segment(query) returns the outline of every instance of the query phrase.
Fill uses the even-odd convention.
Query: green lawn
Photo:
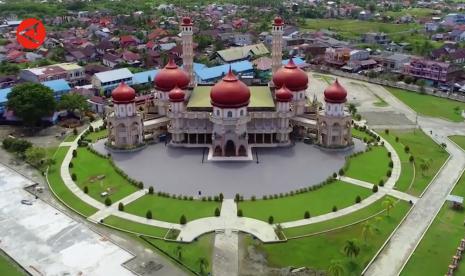
[[[388,34],[393,33],[408,31],[416,28],[420,28],[420,25],[412,23],[413,24],[402,24],[386,23],[371,21],[364,21],[349,19],[306,19],[305,25],[301,27],[308,30],[315,30],[326,29],[337,32],[344,38],[353,38],[351,39],[360,38],[360,33],[373,32],[383,32]]]
[[[77,137],[77,135],[75,135],[71,132],[68,136],[65,137],[64,142],[73,142]]]
[[[463,149],[465,150],[465,136],[455,135],[453,136],[449,136],[448,138],[450,139]]]
[[[103,129],[103,130],[91,132],[87,135],[86,136],[85,138],[91,140],[92,144],[93,143],[99,140],[108,136],[108,131],[107,129]]]
[[[200,264],[199,259],[203,258],[207,260],[208,264],[206,268],[206,272],[211,272],[211,270],[214,242],[214,234],[207,234],[200,237],[195,241],[191,243],[178,243],[155,239],[148,239],[149,242],[164,253],[170,256],[175,259],[177,259],[186,266],[200,274]],[[177,252],[180,248],[181,254],[181,259],[179,260]]]
[[[448,120],[455,122],[461,122],[465,120],[461,115],[461,111],[465,109],[465,103],[456,101],[433,96],[429,95],[425,95],[396,88],[386,87],[386,89],[415,111],[422,115],[440,118]]]
[[[442,147],[438,145],[421,130],[411,131],[390,130],[389,141],[394,140],[394,142],[389,142],[394,146],[398,152],[403,152],[399,148],[403,146],[396,145],[395,136],[399,137],[399,142],[405,145],[409,146],[411,154],[414,156],[415,162],[415,176],[413,185],[409,190],[408,175],[414,173],[408,173],[397,185],[398,189],[416,196],[421,194],[444,163],[448,159],[448,154]],[[422,171],[422,167],[427,168],[427,170]],[[427,167],[425,167],[421,164],[427,164]]]
[[[0,250],[0,275],[11,276],[20,276],[27,275],[21,267],[20,267],[12,260],[2,252]]]
[[[381,179],[385,180],[387,177],[386,175],[389,168],[389,164],[390,160],[388,156],[388,152],[385,147],[381,146],[374,146],[371,150],[357,156],[353,157],[349,159],[347,168],[345,174],[346,176],[364,181],[375,184],[378,184]]]
[[[55,164],[51,165],[48,171],[47,175],[50,187],[56,194],[59,198],[65,202],[72,208],[79,212],[85,216],[89,216],[95,213],[97,209],[89,205],[81,200],[73,193],[68,188],[64,183],[60,175],[60,167],[66,154],[70,147],[60,147],[57,151],[55,157]]]
[[[131,221],[112,215],[104,219],[104,223],[108,225],[126,230],[144,235],[155,237],[164,238],[169,229],[152,226]]]
[[[405,267],[401,274],[406,276],[443,275],[447,272],[447,268],[451,261],[452,257],[455,253],[460,241],[465,235],[465,228],[463,224],[465,217],[465,210],[458,211],[451,209],[449,204],[445,203],[436,217],[417,248]],[[465,196],[465,176],[462,176],[451,193],[454,195]],[[460,263],[459,268],[454,275],[465,275],[465,264],[462,259]]]
[[[413,184],[414,176],[415,172],[414,171],[414,163],[409,161],[410,154],[406,153],[404,149],[405,145],[400,141],[395,143],[395,134],[387,134],[383,131],[379,131],[380,135],[392,145],[399,156],[401,163],[401,174],[398,181],[395,185],[396,189],[403,191],[408,191],[411,184]]]
[[[99,195],[103,192],[108,192],[109,195],[113,202],[115,202],[137,191],[139,189],[131,184],[119,174],[116,171],[111,165],[109,160],[96,155],[91,152],[86,148],[82,147],[77,149],[77,157],[72,160],[74,166],[70,170],[71,173],[75,173],[77,177],[76,183],[82,190],[86,185],[88,188],[88,194],[95,199],[104,203],[105,199],[106,198]],[[104,176],[104,178],[100,180],[96,178],[100,176]]]
[[[375,229],[372,234],[368,236],[366,242],[362,237],[362,231],[364,223],[357,224],[352,226],[322,234],[308,237],[290,240],[283,243],[267,244],[263,244],[256,240],[253,241],[248,234],[246,238],[246,244],[252,244],[266,256],[269,265],[273,267],[300,267],[304,266],[319,270],[327,270],[332,260],[340,260],[347,266],[345,275],[360,275],[360,273],[369,261],[379,249],[410,208],[408,203],[401,201],[391,211],[389,217],[383,215],[369,220],[369,224]],[[344,253],[343,249],[347,240],[357,239],[360,249],[359,255],[353,259],[355,265],[349,266],[349,259]]]
[[[339,209],[355,204],[355,199],[358,194],[363,198],[365,198],[372,194],[371,190],[339,181],[335,181],[316,190],[296,195],[275,199],[261,200],[252,201],[248,200],[243,202],[240,202],[238,208],[243,210],[243,216],[254,218],[268,222],[268,217],[272,214],[275,223],[290,221],[294,220],[303,219],[305,211],[309,211],[311,216],[315,216],[331,212],[334,205]]]
[[[406,9],[403,9],[399,11],[388,11],[384,13],[383,14],[383,15],[390,16],[394,18],[399,18],[403,16],[408,14],[412,16],[419,17],[425,17],[432,16],[432,15],[434,11],[433,9],[425,8],[410,8]]]
[[[156,195],[145,195],[125,206],[125,211],[132,214],[145,217],[148,210],[151,210],[154,219],[175,223],[179,223],[181,215],[185,215],[188,221],[190,221],[204,217],[212,217],[216,208],[221,209],[221,203],[212,201],[187,200],[183,200],[163,197]]]
[[[382,203],[387,197],[384,197],[364,208],[357,211],[344,216],[326,221],[321,222],[299,227],[287,228],[283,230],[287,238],[290,238],[305,235],[309,235],[332,229],[354,223],[368,218],[381,212],[384,212],[385,208],[383,208]]]
[[[373,140],[374,138],[365,132],[360,130],[358,130],[354,128],[351,129],[352,133],[352,136],[361,140],[363,140],[365,137],[367,140],[368,141]]]

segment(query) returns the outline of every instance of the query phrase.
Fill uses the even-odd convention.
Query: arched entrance
[[[234,142],[232,140],[228,140],[225,147],[225,156],[236,156],[236,148]]]
[[[222,156],[222,150],[220,146],[218,146],[220,145],[216,146],[214,152],[214,156]]]

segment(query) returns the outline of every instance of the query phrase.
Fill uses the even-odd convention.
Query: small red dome
[[[189,84],[190,79],[187,73],[176,65],[172,58],[170,58],[169,61],[164,68],[160,70],[154,79],[155,87],[156,89],[161,91],[166,92],[173,90],[177,86],[183,90],[187,88]]]
[[[171,102],[183,102],[185,97],[185,94],[183,90],[176,86],[173,90],[170,91],[168,95]]]
[[[273,82],[278,89],[284,85],[290,90],[295,92],[299,91],[306,90],[308,86],[308,77],[306,73],[301,69],[294,64],[292,57],[288,63],[288,64],[281,68],[277,70],[277,71],[273,76]]]
[[[274,25],[276,26],[280,26],[284,25],[284,21],[280,16],[276,16],[274,19]]]
[[[111,92],[112,100],[113,102],[119,104],[124,103],[128,103],[133,102],[136,96],[136,94],[135,90],[123,82],[122,82]]]
[[[279,102],[289,102],[292,100],[293,96],[293,95],[289,89],[284,85],[282,87],[275,92],[276,100]]]
[[[340,84],[336,78],[336,81],[331,85],[325,89],[324,94],[325,100],[326,102],[339,104],[344,103],[347,101],[347,93],[346,89],[342,86]]]
[[[234,75],[230,69],[227,75],[220,81],[213,86],[210,93],[211,103],[214,106],[221,108],[238,108],[246,106],[249,104],[250,96],[250,91],[248,87]]]
[[[185,17],[182,18],[182,26],[188,26],[192,25],[192,21],[190,17],[185,16]]]

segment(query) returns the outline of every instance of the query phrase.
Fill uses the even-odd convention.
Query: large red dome
[[[293,96],[293,95],[289,89],[284,85],[282,87],[275,92],[276,100],[279,102],[289,102],[292,100]]]
[[[171,102],[183,102],[185,97],[185,93],[183,90],[176,86],[173,90],[170,91],[168,95]]]
[[[210,93],[211,103],[214,106],[221,108],[238,108],[246,106],[249,104],[250,96],[250,91],[248,87],[234,75],[230,69],[227,75],[220,81],[213,86]]]
[[[276,16],[274,19],[274,25],[276,26],[280,26],[284,25],[284,21],[280,16]]]
[[[288,64],[281,68],[277,70],[277,71],[273,76],[273,82],[278,89],[284,85],[290,90],[295,92],[299,91],[306,90],[308,86],[308,77],[306,73],[301,69],[294,64],[292,57],[288,63]]]
[[[180,25],[185,26],[190,26],[192,25],[192,21],[190,17],[189,17],[186,16],[182,18],[182,24]]]
[[[172,58],[170,58],[169,61],[164,68],[159,71],[154,80],[155,86],[156,89],[161,91],[166,92],[173,90],[177,86],[183,90],[187,88],[189,84],[190,79],[187,73],[176,65]]]
[[[113,102],[118,104],[125,103],[129,103],[135,100],[136,94],[135,90],[123,82],[122,82],[111,92],[112,100]]]
[[[346,89],[342,86],[340,84],[336,78],[336,81],[331,85],[325,89],[324,93],[325,101],[331,103],[335,103],[339,104],[344,103],[347,101],[347,93]]]

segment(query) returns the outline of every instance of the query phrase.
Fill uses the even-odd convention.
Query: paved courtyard
[[[325,152],[314,146],[298,142],[294,147],[286,148],[265,148],[253,149],[254,161],[246,162],[206,162],[207,151],[205,151],[205,162],[202,162],[203,149],[175,148],[167,147],[163,144],[151,145],[141,151],[132,153],[111,153],[115,163],[133,178],[144,182],[145,186],[153,186],[155,189],[170,193],[197,196],[199,190],[204,195],[215,195],[222,193],[229,198],[233,197],[236,193],[249,197],[253,195],[259,196],[279,193],[283,193],[317,184],[324,180],[345,165],[345,156],[353,152],[362,150],[365,145],[356,139],[356,144],[353,150],[342,153]],[[101,152],[106,152],[102,140],[94,146]]]
[[[0,197],[0,248],[5,251],[33,275],[129,275],[134,275],[121,265],[134,257],[113,243],[105,239],[82,224],[77,222],[61,212],[40,200],[35,200],[33,196],[22,189],[32,182],[0,164],[0,194],[9,196]],[[23,199],[34,201],[32,206],[20,204]]]

